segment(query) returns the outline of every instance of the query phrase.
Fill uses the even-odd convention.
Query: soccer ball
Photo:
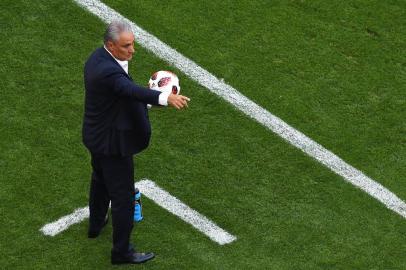
[[[151,89],[156,90],[163,92],[169,92],[175,94],[179,94],[180,90],[179,80],[177,76],[177,75],[172,72],[168,71],[159,71],[152,74],[148,83],[148,87]]]

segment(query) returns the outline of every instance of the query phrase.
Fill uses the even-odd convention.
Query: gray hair
[[[124,21],[120,20],[121,21],[113,21],[108,25],[104,35],[104,44],[107,44],[108,41],[112,41],[114,42],[118,40],[119,39],[119,35],[123,32],[131,32],[132,34],[132,29],[130,24]]]

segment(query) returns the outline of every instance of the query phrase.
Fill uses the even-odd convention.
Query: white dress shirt
[[[168,104],[168,98],[170,94],[169,92],[161,92],[161,95],[160,93],[159,98],[158,103],[163,106],[167,106]],[[128,75],[128,61],[122,61],[114,57],[108,49],[104,46],[105,49],[116,61],[123,69]]]

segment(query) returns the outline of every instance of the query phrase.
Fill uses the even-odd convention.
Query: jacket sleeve
[[[113,70],[110,70],[110,72],[107,72],[105,79],[109,87],[113,91],[115,95],[122,97],[127,97],[136,99],[141,102],[154,105],[159,105],[159,96],[162,92],[143,87],[136,84],[129,79],[124,73]]]

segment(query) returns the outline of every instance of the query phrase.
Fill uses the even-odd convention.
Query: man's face
[[[107,42],[107,46],[112,55],[117,59],[121,60],[122,61],[126,61],[131,60],[132,57],[135,51],[134,46],[134,37],[133,33],[129,32],[122,32],[119,36],[118,40],[116,41],[109,41]]]

